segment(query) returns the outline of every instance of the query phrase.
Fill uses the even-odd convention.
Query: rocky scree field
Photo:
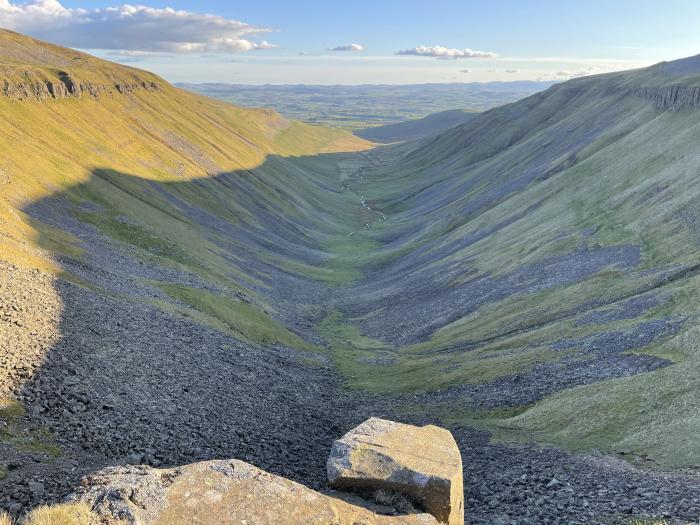
[[[463,453],[467,523],[627,523],[636,518],[685,523],[700,517],[699,417],[696,289],[698,285],[697,152],[700,59],[694,58],[632,72],[577,79],[469,119],[467,123],[418,141],[380,147],[341,131],[286,120],[272,111],[240,108],[178,90],[156,76],[0,30],[2,74],[0,157],[0,353],[0,505],[17,517],[36,505],[61,501],[82,476],[109,465],[141,463],[167,467],[204,459],[235,458],[322,490],[331,441],[370,416],[449,426]]]

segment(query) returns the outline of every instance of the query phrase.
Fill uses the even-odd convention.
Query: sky
[[[531,80],[550,81],[639,67],[700,53],[700,0],[629,0],[419,0],[251,0],[241,1],[141,0],[128,5],[117,1],[57,0],[0,0],[0,26],[98,55],[104,58],[153,71],[173,82],[222,82],[252,84],[389,84]]]

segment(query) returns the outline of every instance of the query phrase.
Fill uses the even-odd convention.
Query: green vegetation
[[[562,354],[543,348],[534,349],[529,352],[509,353],[505,347],[501,353],[496,346],[484,347],[471,352],[446,352],[416,356],[411,353],[412,346],[399,350],[385,343],[362,335],[357,327],[351,324],[343,324],[341,314],[336,311],[328,315],[318,326],[318,333],[328,341],[337,367],[347,377],[349,386],[379,393],[401,393],[434,390],[455,384],[481,383],[526,370],[535,362],[560,358]]]
[[[499,422],[495,427],[501,439],[535,440],[581,450],[600,449],[610,453],[623,454],[627,459],[643,458],[645,462],[652,461],[662,467],[699,466],[700,446],[695,440],[687,439],[700,426],[700,413],[697,402],[697,393],[700,386],[700,354],[697,341],[700,332],[695,326],[666,342],[664,350],[686,354],[683,362],[654,372],[582,386],[549,397],[521,415]]]
[[[234,300],[224,295],[216,294],[203,290],[180,285],[162,283],[157,285],[171,297],[188,305],[205,316],[203,319],[220,327],[223,326],[239,338],[261,345],[279,343],[287,346],[311,351],[320,349],[304,341],[304,340],[275,321],[269,314],[262,312],[253,306],[244,302]]]
[[[54,457],[59,456],[62,451],[54,442],[52,436],[46,429],[29,428],[24,422],[25,411],[20,402],[10,399],[0,399],[0,441],[10,445],[22,451]],[[0,472],[0,478],[4,476],[7,472]]]
[[[497,439],[545,442],[578,450],[598,449],[665,467],[698,466],[699,447],[686,437],[700,428],[697,395],[698,360],[693,327],[697,314],[698,279],[694,271],[665,281],[651,270],[696,264],[698,245],[696,204],[698,188],[693,138],[698,126],[695,113],[659,112],[645,100],[629,96],[623,100],[599,95],[595,79],[576,80],[579,90],[591,93],[577,98],[577,108],[566,107],[563,87],[529,102],[529,110],[520,116],[509,108],[498,109],[474,121],[479,138],[470,143],[470,129],[448,132],[440,141],[421,148],[420,155],[397,148],[383,152],[382,165],[358,185],[359,191],[382,204],[390,217],[378,229],[362,233],[358,240],[377,241],[388,235],[396,225],[421,232],[402,241],[363,252],[358,266],[367,272],[408,256],[429,242],[433,252],[502,223],[506,225],[445,257],[426,258],[412,273],[447,266],[454,277],[448,286],[458,286],[484,274],[502,280],[527,265],[577,252],[622,245],[639,247],[641,260],[637,272],[609,265],[580,280],[487,301],[474,312],[440,326],[426,342],[397,349],[360,330],[361,319],[344,319],[340,313],[327,316],[318,330],[328,340],[336,362],[351,386],[379,392],[428,391],[466,383],[476,384],[529,370],[536,363],[555,361],[580,349],[552,351],[550,345],[556,341],[581,339],[601,332],[633,330],[641,322],[670,318],[687,320],[681,332],[629,351],[668,359],[674,365],[641,375],[612,379],[563,391],[516,414],[501,413],[487,418],[449,407],[433,407],[445,421],[479,424],[496,432]],[[504,198],[475,215],[451,213],[519,175],[542,156],[549,144],[575,128],[590,129],[592,114],[598,126],[610,111],[620,116],[575,154],[550,161],[554,174]],[[578,316],[596,304],[615,311],[645,291],[668,294],[669,300],[636,315],[593,324],[578,324]],[[445,199],[434,211],[419,195],[428,191],[432,200]],[[423,172],[441,161],[447,167],[426,178]],[[475,178],[481,185],[465,193],[461,188]],[[386,296],[402,301],[399,291]],[[378,309],[365,317],[384,315]]]
[[[410,120],[393,124],[389,124],[356,131],[356,135],[371,141],[379,143],[388,143],[422,139],[445,131],[456,126],[468,123],[477,113],[473,111],[457,109],[438,112],[416,120]]]
[[[142,249],[158,257],[162,257],[181,264],[193,264],[192,260],[173,242],[164,239],[147,231],[142,227],[136,224],[129,224],[127,217],[118,217],[101,212],[97,213],[84,213],[76,213],[76,217],[85,222],[93,225],[114,239]]]

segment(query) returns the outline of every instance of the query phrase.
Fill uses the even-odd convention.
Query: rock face
[[[30,71],[14,73],[17,68],[13,68],[14,80],[4,80],[0,85],[0,95],[16,101],[34,100],[41,101],[52,99],[82,98],[86,96],[97,98],[102,95],[121,94],[131,93],[139,90],[152,91],[157,91],[161,89],[155,82],[136,81],[125,83],[96,83],[74,80],[66,73],[55,79],[48,78]],[[4,68],[0,73],[6,73],[8,68]]]
[[[239,460],[221,460],[198,463],[174,469],[156,469],[149,467],[114,467],[85,479],[82,488],[72,499],[89,503],[102,523],[127,523],[131,525],[190,525],[194,524],[223,525],[243,523],[265,525],[281,524],[292,525],[437,525],[435,518],[427,513],[402,516],[388,516],[376,514],[370,510],[312,490],[297,483],[265,472]]]
[[[462,525],[464,521],[463,488],[461,455],[454,439],[449,431],[432,425],[418,427],[375,418],[371,418],[345,435],[333,444],[327,467],[330,485],[338,489],[363,491],[381,489],[406,494],[442,523],[453,525]]]
[[[650,101],[654,103],[658,109],[674,111],[691,110],[700,106],[700,87],[676,85],[676,86],[637,88],[632,91],[633,94]]]

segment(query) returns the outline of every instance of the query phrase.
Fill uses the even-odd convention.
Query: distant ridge
[[[421,139],[467,122],[475,115],[474,111],[455,109],[432,114],[421,119],[411,120],[394,124],[368,128],[363,130],[356,131],[355,135],[365,139],[380,143],[387,143]]]

